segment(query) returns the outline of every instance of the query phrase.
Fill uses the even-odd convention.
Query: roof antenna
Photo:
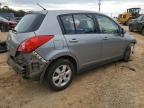
[[[44,10],[47,10],[45,8],[38,3],[36,4]]]

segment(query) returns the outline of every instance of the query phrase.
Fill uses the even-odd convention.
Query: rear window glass
[[[65,16],[61,16],[61,19],[64,26],[65,32],[67,34],[71,34],[75,33],[75,29],[73,20],[72,15],[63,15]]]
[[[78,34],[83,33],[94,33],[95,31],[95,27],[92,15],[85,14],[82,14],[78,15],[74,15],[74,19],[75,23],[76,31]]]
[[[21,33],[28,32],[32,32],[38,29],[40,26],[45,16],[44,14],[28,14],[24,16],[18,24],[15,29],[17,32]]]

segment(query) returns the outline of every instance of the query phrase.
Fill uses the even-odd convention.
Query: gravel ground
[[[144,38],[142,35],[135,33],[130,33],[135,36],[138,42],[136,46],[136,50],[134,60],[127,63],[122,61],[120,62],[109,64],[91,71],[82,74],[77,76],[76,77],[71,85],[66,89],[62,91],[58,92],[54,92],[49,90],[45,85],[40,83],[36,81],[28,81],[24,80],[20,77],[6,64],[7,54],[0,54],[0,108],[58,108],[113,108],[144,108],[144,52]],[[0,35],[7,35],[1,33]]]

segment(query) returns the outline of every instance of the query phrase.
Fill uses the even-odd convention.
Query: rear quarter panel
[[[48,12],[48,13],[43,22],[40,28],[34,33],[37,35],[54,35],[54,38],[53,38],[48,42],[43,45],[37,49],[36,48],[36,52],[42,56],[45,60],[49,61],[55,59],[59,57],[66,56],[70,56],[74,58],[75,59],[77,58],[75,57],[69,52],[69,48],[68,47],[65,39],[62,33],[57,17],[57,14],[52,12]]]

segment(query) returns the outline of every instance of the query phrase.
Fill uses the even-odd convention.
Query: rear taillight
[[[38,36],[32,37],[28,39],[23,42],[21,42],[23,43],[19,46],[18,51],[22,52],[29,53],[35,50],[36,49],[50,40],[55,36],[51,35],[40,35]]]

